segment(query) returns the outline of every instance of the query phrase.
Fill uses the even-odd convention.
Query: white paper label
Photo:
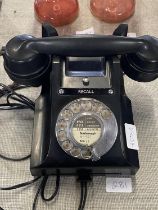
[[[126,123],[125,126],[125,130],[127,143],[127,147],[130,149],[137,150],[139,150],[138,142],[137,138],[137,134],[136,127],[135,125],[129,124]]]
[[[75,121],[73,125],[72,132],[74,139],[80,144],[84,146],[90,146],[94,144],[100,139],[102,132],[101,125],[99,121],[94,117],[89,115],[83,115],[79,117],[75,120]]]
[[[78,35],[81,34],[94,34],[95,32],[94,33],[94,28],[92,27],[85,30],[81,31],[76,31],[76,35],[77,33]]]
[[[136,33],[128,33],[127,36],[130,37],[137,37]]]
[[[132,180],[131,178],[113,177],[107,177],[106,180],[106,192],[121,193],[131,193],[132,191]]]

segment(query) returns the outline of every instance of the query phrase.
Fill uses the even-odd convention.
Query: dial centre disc
[[[100,138],[102,134],[102,128],[101,124],[98,119],[94,116],[89,114],[86,114],[82,113],[82,115],[76,118],[73,123],[72,125],[71,132],[72,136],[76,142],[80,144],[80,145],[87,146],[91,146],[95,144]]]

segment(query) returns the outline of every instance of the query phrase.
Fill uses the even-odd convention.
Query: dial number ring
[[[59,114],[56,125],[56,134],[57,140],[62,149],[68,154],[75,158],[88,160],[89,159],[95,160],[108,152],[115,142],[118,132],[117,122],[115,117],[112,111],[103,103],[97,100],[90,98],[82,98],[73,101],[68,104],[63,108]]]

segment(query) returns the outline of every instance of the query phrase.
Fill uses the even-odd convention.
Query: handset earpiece
[[[42,84],[43,77],[46,73],[48,70],[50,62],[50,56],[43,54],[37,53],[39,52],[33,53],[28,48],[24,51],[22,50],[24,45],[26,41],[34,39],[34,37],[27,35],[20,35],[22,36],[17,36],[10,40],[7,44],[5,49],[5,53],[3,54],[4,60],[4,67],[7,73],[12,80],[20,84],[28,85],[33,86],[38,86]],[[21,49],[19,52],[19,48]],[[27,52],[27,53],[24,52],[28,51]]]
[[[144,43],[144,46],[142,46],[142,49],[135,53],[131,53],[123,55],[121,59],[121,63],[124,73],[129,77],[134,80],[141,82],[149,82],[155,80],[157,77],[158,79],[158,39],[154,37],[148,36],[144,36],[139,38],[142,39]]]
[[[42,54],[37,51],[35,52],[31,50],[24,47],[26,43],[30,41],[35,39],[35,37],[28,35],[21,35],[15,37],[9,41],[3,51],[4,62],[4,66],[7,73],[12,80],[20,84],[28,85],[33,86],[39,86],[43,83],[44,83],[47,76],[49,72],[49,69],[51,60],[51,56],[47,54]],[[43,37],[47,37],[58,36],[58,34],[55,28],[54,28],[48,24],[43,24],[42,27],[42,35]]]

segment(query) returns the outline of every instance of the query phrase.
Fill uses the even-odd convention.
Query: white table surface
[[[134,192],[130,194],[116,194],[106,193],[105,186],[105,177],[96,177],[90,185],[85,210],[158,210],[158,80],[148,83],[136,83],[125,76],[125,82],[127,94],[132,100],[135,123],[137,127],[140,150],[139,153],[141,167],[134,180]],[[0,152],[6,155],[12,154],[14,157],[20,155],[26,154],[30,151],[32,131],[33,121],[33,112],[29,111],[0,111]],[[20,0],[4,0],[0,12],[0,46],[4,45],[12,37],[18,34],[31,34],[38,37],[41,37],[41,25],[34,19],[33,0],[24,1]],[[149,34],[158,37],[158,0],[137,0],[136,13],[128,22],[130,32],[135,32],[139,35]],[[45,204],[39,199],[38,205],[37,209],[42,210],[46,209],[55,210],[77,210],[80,197],[80,188],[74,177],[62,177],[61,182],[60,194],[54,201],[49,204]],[[76,31],[85,29],[93,26],[96,33],[107,34],[111,34],[117,24],[107,24],[99,21],[90,14],[87,0],[80,0],[80,17],[70,26],[63,27],[58,30],[60,34],[72,34]],[[7,210],[31,210],[33,200],[37,187],[38,183],[24,189],[4,192],[0,191],[0,206]],[[0,186],[8,186],[30,180],[32,179],[29,169],[29,160],[19,163],[8,162],[0,159]],[[7,84],[11,83],[4,70],[2,57],[0,57],[0,82]],[[39,95],[39,88],[30,90],[25,94],[34,99]],[[54,184],[54,178],[49,181],[48,192],[52,192]]]

